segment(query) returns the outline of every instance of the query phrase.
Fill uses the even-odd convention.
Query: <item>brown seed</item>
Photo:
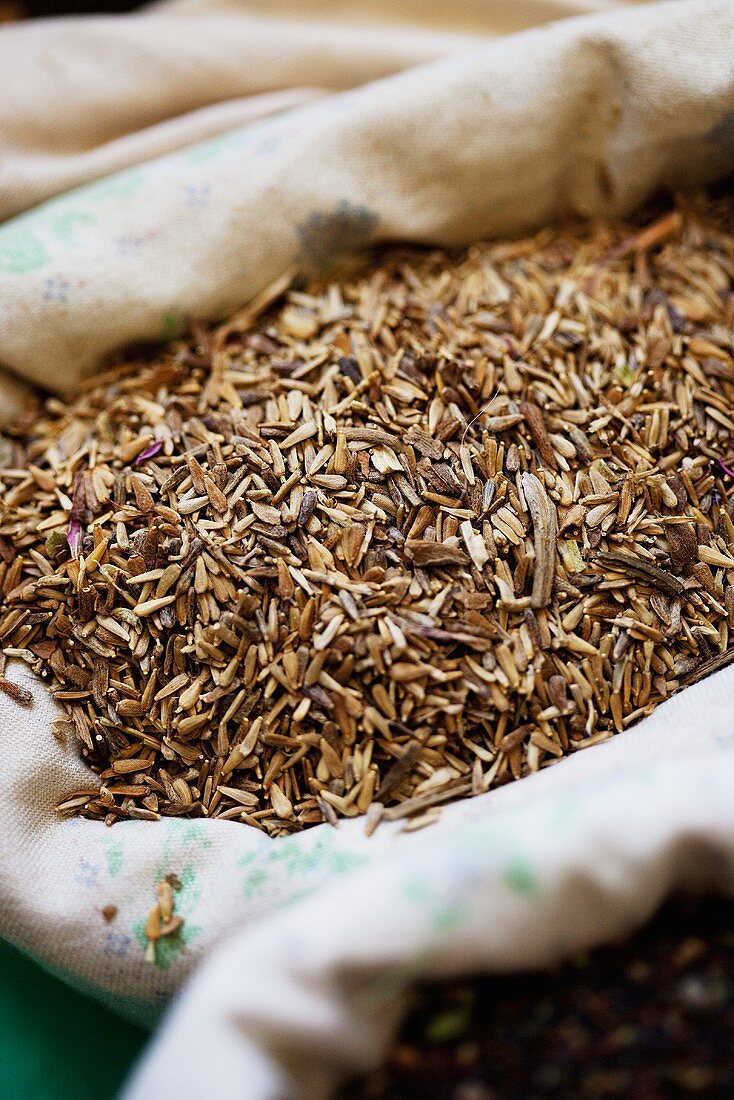
[[[406,544],[406,550],[410,558],[418,565],[427,568],[466,565],[470,559],[467,553],[459,547],[421,540],[408,540]]]
[[[597,559],[600,563],[648,582],[652,586],[672,595],[680,595],[685,589],[683,583],[671,574],[638,557],[624,553],[614,552],[605,552],[597,555]]]
[[[533,402],[526,400],[520,403],[520,410],[527,424],[532,437],[544,462],[554,470],[557,465],[554,450],[548,434],[542,410]]]
[[[154,500],[149,490],[142,480],[138,475],[133,475],[130,480],[138,509],[143,513],[148,513],[153,511],[155,506]]]
[[[15,702],[23,706],[30,706],[33,702],[33,696],[30,691],[0,676],[0,690]]]
[[[676,524],[668,526],[667,533],[667,539],[671,558],[675,566],[679,569],[696,560],[698,549],[698,541],[693,524]]]
[[[213,509],[218,513],[222,514],[226,512],[228,508],[228,503],[225,496],[211,478],[204,476],[204,487],[210,503]]]

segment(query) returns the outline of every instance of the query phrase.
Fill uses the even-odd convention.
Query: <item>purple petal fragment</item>
[[[67,542],[73,558],[78,558],[81,544],[81,527],[78,522],[72,521],[69,526],[67,533]]]
[[[133,465],[137,467],[141,465],[147,460],[158,454],[163,448],[163,441],[156,441],[150,445],[136,457]]]

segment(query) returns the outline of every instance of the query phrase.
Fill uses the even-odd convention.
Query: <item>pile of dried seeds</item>
[[[87,760],[102,782],[71,794],[59,809],[106,820],[195,814],[242,820],[276,835],[359,813],[425,825],[444,802],[487,790],[620,732],[681,687],[726,664],[734,652],[734,356],[734,201],[702,199],[661,216],[642,229],[583,225],[469,249],[460,255],[393,249],[342,282],[295,288],[285,280],[227,324],[119,366],[67,405],[52,399],[29,429],[10,436],[0,459],[0,645],[49,677]]]

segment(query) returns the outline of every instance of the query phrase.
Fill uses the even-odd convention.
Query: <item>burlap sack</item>
[[[27,103],[14,130],[15,111],[4,113],[2,187],[8,212],[18,210],[24,190],[33,201],[68,184],[177,143],[204,126],[200,115],[130,133],[149,117],[148,86],[159,117],[208,102],[214,129],[221,130],[244,105],[212,104],[213,88],[224,98],[250,93],[282,97],[368,82],[146,162],[46,203],[0,228],[0,364],[38,383],[67,391],[112,348],[135,339],[168,337],[189,313],[210,316],[234,309],[296,261],[321,264],[339,247],[395,236],[450,245],[492,232],[515,233],[570,212],[620,214],[663,183],[678,186],[700,183],[723,172],[731,161],[731,4],[726,0],[635,7],[616,16],[562,22],[490,42],[418,30],[414,47],[407,31],[326,27],[323,39],[313,26],[249,27],[249,17],[226,15],[154,15],[2,30],[0,72],[9,83],[2,102],[38,95],[41,102]],[[440,60],[385,77],[399,65],[443,54]],[[249,109],[274,110],[272,98]]]
[[[338,250],[393,236],[448,243],[522,230],[572,211],[620,214],[661,184],[694,185],[734,168],[734,5],[728,0],[687,0],[566,21],[491,41],[489,35],[561,14],[583,4],[484,5],[467,0],[440,19],[444,5],[411,3],[412,27],[391,25],[387,4],[311,6],[282,3],[204,12],[194,3],[124,19],[81,20],[0,30],[0,88],[13,108],[0,119],[0,202],[5,215],[32,208],[0,228],[0,360],[18,375],[63,392],[118,343],[170,335],[188,313],[211,316],[240,304],[294,262],[319,266]],[[734,683],[731,669],[681,694],[636,730],[509,788],[448,809],[433,829],[410,836],[382,827],[368,840],[358,820],[274,842],[238,823],[177,820],[104,825],[56,818],[55,801],[89,779],[72,746],[62,749],[49,734],[54,705],[38,682],[31,712],[0,701],[0,932],[66,978],[135,1018],[152,1021],[195,969],[199,969],[131,1087],[129,1096],[322,1097],[344,1071],[375,1061],[400,1011],[404,986],[417,975],[538,964],[607,938],[641,920],[675,883],[734,888],[734,731],[727,699]],[[153,966],[144,961],[144,925],[158,879],[169,871],[179,875],[183,936]],[[38,206],[40,199],[123,166],[125,170]],[[100,913],[110,903],[119,909],[112,925]]]

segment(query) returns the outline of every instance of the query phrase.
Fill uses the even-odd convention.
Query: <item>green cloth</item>
[[[125,1021],[107,1009],[67,987],[9,945],[0,942],[0,1097],[16,1100],[112,1100],[148,1036],[147,1032]]]

